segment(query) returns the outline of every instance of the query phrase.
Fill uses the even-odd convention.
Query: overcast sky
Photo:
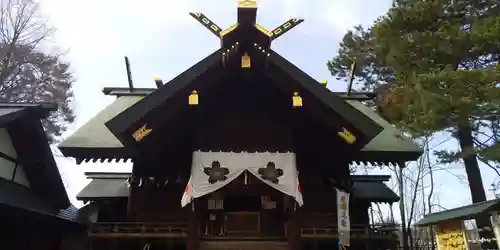
[[[57,29],[56,43],[64,50],[69,49],[66,59],[71,63],[76,80],[74,85],[76,121],[64,136],[68,136],[112,101],[114,97],[106,97],[101,92],[102,87],[119,86],[127,86],[127,82],[123,57],[128,56],[131,62],[135,87],[155,87],[153,79],[158,76],[165,80],[169,80],[218,48],[220,41],[190,16],[188,12],[202,12],[224,29],[236,21],[236,0],[146,0],[142,1],[126,0],[41,0],[42,11]],[[358,24],[369,25],[378,17],[384,14],[390,6],[392,0],[259,0],[258,23],[269,29],[274,28],[292,17],[303,17],[306,21],[274,42],[272,48],[317,80],[328,80],[330,88],[339,91],[344,90],[346,84],[335,80],[327,70],[326,62],[334,56],[345,31]],[[88,182],[83,175],[83,171],[130,171],[130,164],[88,164],[76,165],[74,159],[57,157],[60,170],[68,187],[68,193],[75,203],[74,197]],[[437,194],[442,206],[449,208],[470,203],[470,196],[467,184],[454,176],[465,174],[458,164],[454,170],[440,172],[436,178],[438,187]],[[487,190],[495,176],[494,172],[484,167],[482,173]],[[372,173],[388,173],[387,168]],[[454,143],[446,143],[445,147],[455,147]]]

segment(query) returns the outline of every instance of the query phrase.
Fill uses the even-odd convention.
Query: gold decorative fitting
[[[302,98],[299,94],[298,92],[294,92],[293,95],[292,99],[293,103],[293,107],[302,107],[303,105]]]
[[[304,19],[298,18],[293,18],[271,31],[272,35],[271,39],[273,40],[281,36],[304,21]]]
[[[190,12],[189,14],[209,30],[215,35],[220,38],[221,37],[220,33],[222,32],[222,29],[203,14],[199,12]]]
[[[257,8],[257,2],[254,0],[238,0],[238,8]]]
[[[152,132],[152,129],[148,129],[146,126],[148,125],[146,124],[145,124],[142,126],[133,133],[132,136],[137,143],[147,136]]]
[[[234,24],[225,29],[221,31],[219,35],[220,35],[221,38],[228,34],[234,30],[240,25],[238,24]]]
[[[320,82],[322,84],[320,85],[327,86],[328,82],[327,80],[323,80]]]
[[[199,101],[198,94],[196,90],[193,90],[189,97],[188,103],[190,104],[188,105],[198,105]]]
[[[159,77],[155,77],[154,80],[157,81],[161,81],[161,78]]]
[[[349,144],[353,144],[357,139],[355,135],[354,135],[349,131],[346,128],[342,127],[342,131],[337,132],[338,135],[342,138]]]
[[[241,61],[241,68],[251,68],[251,59],[249,55],[247,54],[249,53],[246,53],[242,56]]]
[[[258,24],[256,24],[254,25],[256,29],[260,31],[262,33],[269,37],[270,37],[274,34],[273,33],[264,27]]]

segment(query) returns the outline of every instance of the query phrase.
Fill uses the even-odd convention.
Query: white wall
[[[12,180],[15,171],[14,181],[25,186],[29,187],[29,183],[26,178],[25,172],[21,165],[18,165],[16,170],[14,171],[15,167],[15,163],[0,157],[0,177],[5,179]],[[17,155],[12,143],[10,136],[5,128],[0,128],[0,152],[12,157],[13,158],[17,159]]]

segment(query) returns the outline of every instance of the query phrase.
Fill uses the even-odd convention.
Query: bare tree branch
[[[42,122],[49,136],[49,140],[59,136],[66,130],[66,125],[73,122],[74,116],[70,103],[73,95],[71,88],[73,81],[68,64],[60,61],[59,55],[49,53],[46,47],[42,46],[44,42],[47,42],[54,29],[48,25],[47,21],[38,14],[38,4],[30,0],[3,0],[0,6],[0,102],[27,102],[32,103],[53,102],[59,105],[58,111],[53,113],[48,119]]]

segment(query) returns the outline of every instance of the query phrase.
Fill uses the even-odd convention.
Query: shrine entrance
[[[226,186],[204,198],[207,206],[206,217],[205,236],[209,237],[246,238],[262,237],[279,238],[284,238],[285,219],[284,199],[285,195],[275,190],[256,178],[250,175],[243,175],[234,180]]]

